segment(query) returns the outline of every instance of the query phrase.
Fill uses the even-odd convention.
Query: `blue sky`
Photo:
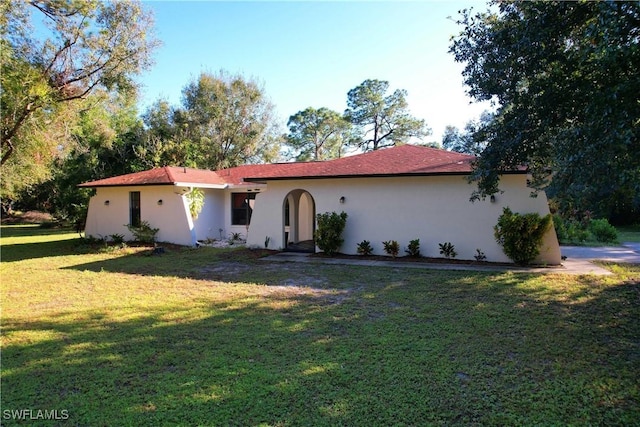
[[[461,30],[449,17],[457,17],[460,9],[472,6],[477,10],[485,10],[486,2],[466,1],[361,2],[229,2],[207,1],[145,1],[145,5],[155,13],[157,35],[164,43],[155,56],[156,64],[140,78],[142,89],[141,110],[161,98],[179,106],[182,88],[202,72],[217,72],[221,70],[255,79],[263,84],[265,92],[274,104],[284,130],[288,117],[308,107],[326,107],[342,113],[346,107],[347,92],[367,79],[388,80],[392,89],[407,89],[410,112],[415,116],[424,119],[433,130],[433,135],[427,139],[440,142],[445,125],[463,127],[468,120],[477,118],[488,104],[470,104],[462,83],[462,64],[457,64],[448,52],[450,37]]]

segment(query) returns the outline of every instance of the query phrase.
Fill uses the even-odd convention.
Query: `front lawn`
[[[363,425],[640,425],[640,266],[610,265],[615,275],[606,277],[428,270],[273,263],[259,259],[260,253],[246,250],[170,248],[162,255],[152,256],[148,247],[115,248],[86,245],[73,233],[14,226],[2,228],[0,273],[2,284],[2,425],[160,426],[165,425],[257,425],[272,426]]]
[[[621,226],[617,228],[619,235],[619,240],[622,242],[640,242],[640,225],[633,225],[629,226]]]

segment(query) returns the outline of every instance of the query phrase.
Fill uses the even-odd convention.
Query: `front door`
[[[293,190],[286,196],[283,204],[284,228],[283,232],[284,236],[285,248],[290,251],[311,252],[315,252],[315,245],[313,236],[315,229],[315,203],[313,198],[310,193],[304,190]]]

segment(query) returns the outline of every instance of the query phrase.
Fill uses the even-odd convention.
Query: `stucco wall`
[[[267,190],[258,196],[249,234],[248,244],[262,247],[266,236],[270,237],[270,248],[284,248],[283,201],[289,192],[296,189],[306,190],[313,198],[316,213],[345,211],[349,215],[344,236],[345,242],[341,249],[342,253],[355,254],[358,242],[370,240],[375,254],[384,255],[382,240],[397,240],[401,246],[402,256],[410,240],[419,238],[423,255],[429,257],[440,257],[438,244],[444,242],[454,243],[459,259],[473,259],[477,249],[483,251],[488,261],[501,262],[510,262],[494,239],[493,228],[502,212],[502,208],[508,206],[515,212],[524,213],[535,212],[545,215],[549,212],[546,196],[542,194],[532,199],[524,175],[510,175],[502,177],[501,188],[505,193],[497,194],[495,204],[488,200],[471,203],[469,199],[474,187],[468,184],[464,177],[456,176],[374,178],[269,181]],[[554,232],[551,228],[545,239],[539,261],[554,264],[560,264],[560,251]],[[343,195],[346,201],[341,205],[340,199]]]
[[[107,187],[97,188],[96,193],[90,200],[85,230],[86,235],[97,237],[106,237],[112,234],[123,234],[126,240],[132,240],[133,236],[126,226],[130,220],[129,192],[134,191],[140,191],[141,215],[141,220],[149,222],[150,226],[159,229],[156,240],[185,245],[195,245],[195,236],[186,198],[180,194],[175,193],[181,189],[171,186],[139,186],[137,187]],[[162,200],[162,205],[158,204],[158,200]],[[109,204],[105,205],[107,199]]]
[[[239,233],[242,238],[246,239],[249,234],[249,228],[245,225],[232,225],[232,193],[247,193],[247,192],[259,194],[262,186],[257,185],[247,188],[237,187],[224,190],[222,207],[224,214],[224,229],[223,234],[224,238],[229,238],[234,233]],[[255,209],[251,220],[252,223],[255,216]],[[255,206],[255,203],[252,199],[251,203]],[[260,245],[264,246],[264,240]]]
[[[204,207],[194,222],[195,235],[197,240],[202,241],[209,239],[220,239],[222,233],[225,238],[224,232],[225,226],[225,212],[224,208],[225,204],[225,191],[218,189],[203,189],[205,197]],[[224,230],[221,233],[220,229]]]

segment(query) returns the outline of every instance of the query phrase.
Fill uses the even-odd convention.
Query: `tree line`
[[[136,106],[136,76],[153,66],[153,54],[161,43],[154,35],[152,14],[137,2],[104,2],[97,0],[32,0],[24,2],[0,0],[0,45],[2,206],[4,215],[15,203],[56,213],[65,218],[81,216],[89,194],[76,188],[76,183],[166,165],[217,169],[249,163],[289,160],[324,160],[342,156],[351,151],[370,151],[408,142],[421,143],[431,133],[424,121],[410,115],[404,89],[390,91],[389,81],[367,79],[347,93],[345,112],[309,107],[290,116],[284,133],[261,83],[228,72],[202,73],[183,87],[181,105],[171,105],[161,98],[140,114]],[[477,186],[472,198],[480,199],[500,191],[500,174],[524,165],[530,169],[532,190],[546,190],[560,210],[568,214],[586,212],[623,222],[640,220],[640,73],[640,4],[636,2],[529,2],[517,1],[491,1],[486,11],[461,10],[457,22],[461,31],[451,39],[450,52],[464,67],[462,75],[471,99],[492,102],[493,108],[461,129],[448,126],[442,139],[443,148],[477,155],[472,180]],[[49,32],[34,31],[33,20],[37,15]]]
[[[323,108],[308,108],[291,116],[287,124],[289,132],[283,134],[272,104],[259,81],[222,71],[216,73],[204,72],[183,87],[180,106],[159,99],[140,114],[136,108],[137,96],[135,76],[152,66],[153,51],[161,44],[154,36],[152,14],[138,2],[124,2],[32,0],[27,2],[0,0],[2,8],[1,30],[2,136],[2,206],[4,215],[17,205],[45,210],[72,221],[83,217],[90,191],[75,188],[78,183],[168,165],[216,170],[245,164],[290,160],[324,160],[342,156],[347,149],[374,150],[428,134],[424,121],[409,116],[405,90],[397,90],[388,95],[389,82],[368,79],[348,93],[348,109],[342,114]],[[47,30],[45,38],[36,38],[33,24],[39,16]]]
[[[487,11],[461,10],[457,22],[462,29],[451,41],[450,52],[458,62],[464,64],[463,78],[471,98],[480,101],[491,101],[495,107],[490,116],[470,125],[465,131],[449,130],[449,142],[460,148],[476,150],[479,155],[473,178],[477,186],[476,197],[482,198],[500,191],[499,175],[525,164],[531,173],[531,188],[546,191],[565,215],[594,215],[608,218],[618,223],[640,221],[640,72],[640,3],[603,1],[585,2],[510,1],[490,1]]]

